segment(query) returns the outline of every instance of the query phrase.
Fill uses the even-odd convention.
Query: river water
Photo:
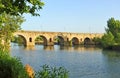
[[[56,45],[53,47],[45,47],[41,45],[37,45],[33,48],[26,48],[22,46],[18,46],[17,44],[12,44],[11,47],[11,52],[10,52],[12,56],[19,57],[21,60],[23,64],[29,64],[37,71],[41,68],[39,67],[45,64],[52,66],[58,67],[63,66],[69,71],[69,78],[120,78],[120,53],[115,51],[103,51],[102,49],[93,47],[61,47]]]

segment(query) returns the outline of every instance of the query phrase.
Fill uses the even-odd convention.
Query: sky
[[[21,28],[24,30],[37,31],[41,31],[58,32],[67,32],[84,33],[104,33],[107,26],[107,21],[112,17],[113,17],[118,20],[120,20],[120,0],[41,0],[46,4],[43,7],[43,9],[37,12],[40,14],[40,17],[32,16],[29,14],[24,14],[24,16],[26,20],[22,25]]]

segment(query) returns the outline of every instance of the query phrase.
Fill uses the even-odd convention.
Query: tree
[[[101,45],[100,40],[101,42],[101,38],[95,37],[91,40],[96,44],[94,45],[99,45],[97,44]]]
[[[104,48],[105,46],[105,48],[113,45],[114,45],[114,37],[111,32],[109,32],[105,34],[104,35],[102,38],[101,42]]]
[[[8,50],[10,39],[11,41],[12,35],[13,33],[19,29],[20,29],[20,26],[23,21],[24,21],[22,16],[24,13],[28,13],[34,15],[32,16],[37,16],[41,15],[35,12],[39,10],[40,10],[44,4],[44,3],[40,1],[42,0],[0,0],[0,50],[5,51],[3,50]]]
[[[45,4],[40,0],[0,0],[0,14],[2,14],[4,12],[8,13],[6,14],[15,15],[21,15],[25,13],[29,13],[33,15],[33,16],[37,15],[35,16],[39,15],[41,15],[35,12],[43,8],[41,7]]]
[[[105,35],[102,37],[102,41],[101,41],[103,46],[106,47],[117,45],[120,45],[120,21],[118,20],[113,19],[115,18],[110,18],[107,22],[107,26]]]
[[[18,43],[18,45],[24,45],[25,43],[24,39],[20,36],[14,36],[11,41],[11,42]]]
[[[120,21],[118,20],[113,19],[115,18],[110,18],[107,22],[107,27],[109,28],[106,28],[106,32],[111,32],[114,36],[115,37],[119,36],[116,34],[119,33],[120,33]]]
[[[14,16],[9,14],[3,13],[1,14],[0,15],[0,33],[1,31],[0,36],[0,42],[1,40],[0,45],[1,43],[0,50],[2,51],[9,50],[9,49],[10,43],[9,45],[11,38],[12,40],[12,33],[13,33],[20,29],[20,26],[24,20],[23,17],[19,16]]]
[[[115,39],[116,45],[120,45],[120,33],[117,33]]]

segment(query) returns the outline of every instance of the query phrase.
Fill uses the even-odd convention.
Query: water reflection
[[[35,47],[33,46],[29,46],[25,47],[24,45],[24,49],[27,50],[35,50]]]
[[[44,46],[44,50],[49,51],[53,51],[54,50],[54,46]]]
[[[75,51],[88,51],[101,50],[99,47],[89,46],[91,47],[79,46],[60,46],[60,50]]]
[[[88,51],[101,50],[99,47],[93,47],[95,46],[90,47],[80,46],[58,46],[60,45],[52,46],[45,46],[41,45],[37,45],[35,46],[31,46],[27,47],[23,46],[21,47],[24,47],[24,50],[35,50],[39,48],[40,48],[46,51],[54,51],[56,48],[57,46],[59,50],[73,51]],[[37,46],[42,46],[40,47]]]
[[[108,58],[114,58],[115,57],[120,58],[120,52],[118,51],[105,50],[102,51],[103,55],[104,55]]]
[[[16,47],[20,48],[21,47],[22,48],[27,51],[28,50],[33,50],[33,51],[40,48],[40,49],[48,51],[54,51],[56,48],[56,46],[58,50],[62,50],[71,51],[86,51],[89,50],[87,51],[91,50],[90,51],[94,50],[92,51],[97,50],[102,50],[98,47],[92,46],[58,46],[60,45],[48,46],[39,45],[31,46],[27,46],[27,47],[22,45],[20,46],[19,45],[15,43],[11,43],[11,47]]]
[[[36,70],[38,70],[42,65],[47,64],[53,66],[63,66],[69,70],[70,72],[70,78],[119,78],[120,76],[120,53],[115,51],[106,51],[96,47],[73,46],[57,46],[59,45],[51,46],[47,46],[37,45],[33,48],[35,49],[29,48],[25,49],[25,47],[21,46],[17,46],[13,45],[11,48],[11,52],[10,52],[12,56],[16,56],[20,57],[24,65],[25,64],[29,64]]]
[[[109,78],[119,78],[120,76],[120,52],[107,50],[104,50],[102,51],[103,57],[104,60],[103,60],[106,71],[106,73]]]

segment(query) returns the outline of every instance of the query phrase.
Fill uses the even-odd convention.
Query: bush
[[[0,77],[3,78],[28,78],[28,76],[25,70],[23,65],[19,59],[14,57],[12,57],[7,53],[9,52],[0,52]]]
[[[13,57],[12,57],[7,53],[9,52],[1,52],[0,50],[0,78],[30,78],[27,73],[27,72],[24,67],[21,61],[20,60],[20,59]],[[42,68],[42,70],[39,70],[39,71],[35,73],[35,78],[68,78],[68,71],[63,67],[55,68],[57,67],[51,67],[47,65],[43,65]]]
[[[35,76],[37,77],[35,78],[68,78],[68,71],[63,67],[55,68],[57,67],[51,67],[47,65],[43,65],[42,68],[42,70],[40,70],[37,72]]]

